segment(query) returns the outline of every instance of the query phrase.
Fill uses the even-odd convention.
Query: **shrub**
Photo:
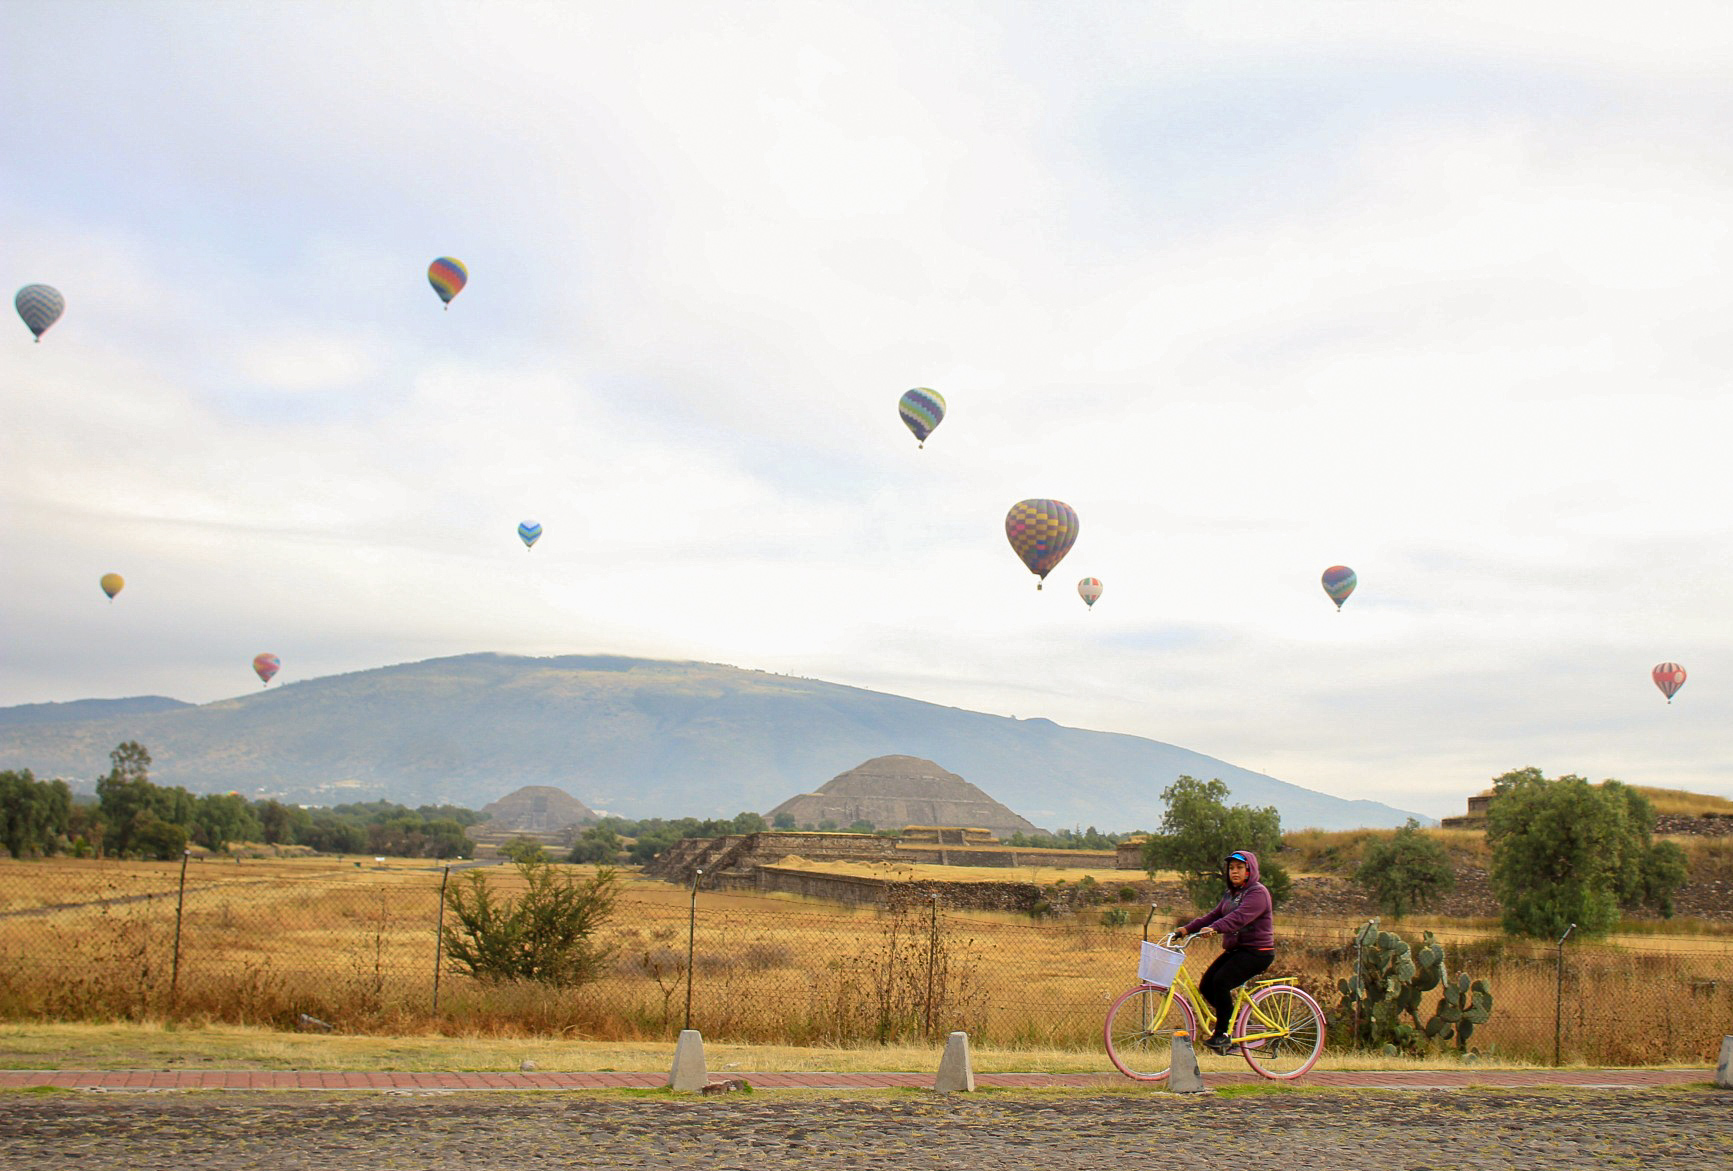
[[[602,945],[595,936],[615,910],[620,888],[616,872],[605,868],[586,881],[568,873],[558,873],[547,861],[530,859],[515,864],[527,887],[516,899],[497,898],[484,874],[472,870],[463,882],[452,888],[450,904],[456,923],[445,928],[443,936],[447,956],[454,967],[486,982],[526,980],[557,986],[570,986],[591,982],[604,973],[613,948]]]

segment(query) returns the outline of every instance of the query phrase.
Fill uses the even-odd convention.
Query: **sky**
[[[0,705],[153,694],[201,703],[254,690],[253,655],[279,654],[282,683],[457,653],[614,654],[716,662],[1174,743],[1326,793],[1449,816],[1499,773],[1524,767],[1733,796],[1733,523],[1727,467],[1733,357],[1733,9],[1714,3],[783,3],[122,3],[10,0],[0,14],[0,286],[54,285],[68,309],[38,345],[16,319],[0,336]],[[1076,545],[1040,590],[1004,537],[1004,514],[1025,497],[1065,500],[1081,519]],[[896,416],[899,394],[934,387],[949,413],[922,450]],[[464,261],[470,283],[444,311],[424,272],[441,255]],[[1318,580],[1335,563],[1355,569],[1359,587],[1339,613]],[[1663,660],[1690,672],[1670,706],[1649,678]],[[1105,583],[1093,611],[1075,593],[1084,575]],[[111,604],[96,584],[110,570],[128,582]],[[531,551],[514,531],[523,519],[545,526]]]

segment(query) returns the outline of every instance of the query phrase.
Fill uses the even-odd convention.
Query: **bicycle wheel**
[[[1193,1010],[1185,997],[1151,985],[1139,984],[1121,994],[1114,1002],[1106,1018],[1105,1038],[1108,1057],[1120,1072],[1136,1080],[1158,1081],[1166,1078],[1169,1072],[1173,1034],[1181,1029],[1195,1042],[1197,1034]]]
[[[1236,1019],[1233,1036],[1240,1043],[1243,1056],[1254,1071],[1267,1078],[1282,1080],[1297,1078],[1311,1069],[1321,1055],[1326,1035],[1326,1023],[1323,1009],[1307,993],[1293,986],[1277,985],[1258,990]]]

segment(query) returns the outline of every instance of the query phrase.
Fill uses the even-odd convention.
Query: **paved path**
[[[224,1070],[155,1071],[0,1070],[0,1090],[44,1087],[92,1091],[251,1090],[547,1091],[663,1088],[668,1084],[667,1072],[384,1072]],[[1392,1090],[1567,1087],[1633,1089],[1710,1083],[1714,1074],[1708,1069],[1360,1071],[1313,1071],[1291,1085],[1301,1086]],[[782,1089],[850,1090],[932,1088],[937,1072],[845,1073],[743,1073],[712,1069],[711,1081],[741,1077],[755,1090]],[[977,1073],[977,1088],[1162,1089],[1109,1074]],[[1217,1087],[1269,1083],[1248,1070],[1205,1074],[1206,1086]]]
[[[567,1079],[609,1077],[659,1083],[664,1075],[488,1074],[272,1074],[213,1071],[195,1074],[8,1074],[12,1079],[69,1077],[122,1092],[0,1091],[0,1169],[77,1167],[84,1171],[330,1171],[335,1168],[489,1171],[594,1168],[621,1171],[1100,1171],[1104,1168],[1282,1167],[1319,1171],[1580,1171],[1585,1168],[1733,1168],[1733,1091],[1666,1085],[1664,1074],[1612,1070],[1594,1073],[1604,1088],[1428,1088],[1413,1077],[1357,1074],[1409,1089],[1400,1093],[1171,1094],[1119,1081],[1117,1092],[888,1093],[863,1078],[930,1085],[927,1075],[782,1075],[822,1091],[714,1095],[465,1092],[464,1079],[479,1079],[496,1090],[566,1088]],[[205,1084],[212,1078],[293,1079],[297,1092],[140,1093]],[[331,1078],[350,1081],[351,1092],[334,1093],[317,1083]],[[1557,1087],[1562,1075],[1516,1075]],[[1019,1085],[1073,1084],[1024,1076]],[[1709,1075],[1696,1069],[1677,1076],[1702,1083]]]

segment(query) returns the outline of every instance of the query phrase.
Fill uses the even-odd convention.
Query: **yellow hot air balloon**
[[[103,575],[100,579],[100,587],[111,601],[125,586],[124,578],[118,573],[111,572]]]

